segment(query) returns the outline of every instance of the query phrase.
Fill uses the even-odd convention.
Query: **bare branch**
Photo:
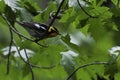
[[[109,64],[108,62],[94,62],[86,64],[85,64],[81,66],[80,66],[73,71],[68,77],[66,80],[69,80],[79,69],[87,67],[93,65],[98,65]]]
[[[50,27],[54,22],[57,16],[60,11],[61,8],[65,0],[62,0],[58,8],[56,13],[51,22],[49,25],[48,30]]]
[[[26,49],[24,49],[25,54],[27,59],[28,66],[29,66],[32,77],[32,80],[34,80],[34,73],[32,69],[32,65],[30,64],[28,55],[27,54]]]
[[[49,66],[40,66],[36,65],[29,63],[33,68],[37,68],[44,69],[51,69],[55,67],[55,65]],[[24,63],[28,64],[24,59],[20,53],[20,52],[15,42],[14,43],[14,44],[16,47],[18,53],[22,61],[23,59]]]
[[[14,43],[14,44],[16,47],[18,53],[21,59],[29,66],[31,74],[32,74],[32,80],[34,80],[34,75],[31,64],[30,65],[29,58],[28,58],[25,48],[24,50],[27,60],[27,61],[24,60],[20,52],[20,51],[17,46],[15,42]]]
[[[79,6],[83,11],[83,12],[91,18],[98,18],[96,17],[95,17],[89,14],[81,5],[79,1],[80,0],[77,0]]]
[[[31,64],[32,67],[35,68],[46,69],[51,69],[55,67],[55,65],[47,66],[40,66]]]
[[[7,66],[6,70],[7,70],[6,74],[9,74],[10,64],[10,59],[11,51],[11,47],[13,43],[13,33],[11,29],[12,28],[9,28],[10,34],[10,39],[9,50],[7,60]]]

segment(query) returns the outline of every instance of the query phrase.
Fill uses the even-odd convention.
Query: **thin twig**
[[[51,27],[54,22],[62,6],[65,0],[62,0],[62,1],[59,6],[56,13],[51,22],[49,25],[48,30],[50,27],[50,25]]]
[[[17,46],[15,42],[14,43],[14,44],[16,47],[18,53],[21,59],[28,65],[29,65],[30,71],[32,75],[32,80],[34,80],[34,75],[31,64],[30,65],[29,61],[25,48],[24,50],[27,60],[27,62],[24,60],[20,52],[20,51]]]
[[[13,43],[13,34],[11,28],[9,28],[10,34],[10,39],[9,50],[7,60],[7,66],[6,71],[7,69],[6,74],[9,74],[10,66],[10,59],[11,51],[11,47]]]
[[[89,14],[82,6],[79,1],[80,0],[77,0],[77,2],[79,6],[83,11],[83,12],[91,18],[98,18],[96,17],[95,17]]]
[[[55,67],[55,65],[49,66],[41,66],[35,65],[30,63],[33,68],[37,68],[44,69],[53,69],[51,68]],[[29,63],[25,61],[25,60],[20,53],[20,52],[15,42],[13,42],[16,47],[16,49],[21,59],[21,61],[22,59],[24,63],[28,64]]]
[[[24,62],[27,64],[28,64],[24,59],[20,53],[20,51],[17,46],[15,42],[16,41],[13,42],[19,55],[20,57],[23,61]]]
[[[91,63],[85,64],[81,66],[80,66],[73,71],[67,78],[66,80],[69,80],[79,69],[87,67],[93,65],[97,65],[106,64],[110,64],[107,62],[93,62]]]
[[[26,49],[24,49],[25,54],[27,59],[28,66],[29,66],[32,77],[32,80],[34,80],[34,73],[32,69],[32,65],[30,63],[29,58],[27,54]]]
[[[25,61],[20,52],[20,51],[17,46],[15,42],[14,43],[15,47],[16,45],[16,49],[21,59],[29,66],[32,77],[32,80],[34,80],[34,75],[31,64],[30,65],[29,58],[28,58],[25,48],[24,50],[27,60],[28,61]]]
[[[47,66],[40,66],[31,64],[32,67],[35,68],[46,69],[51,69],[55,67],[55,65]]]

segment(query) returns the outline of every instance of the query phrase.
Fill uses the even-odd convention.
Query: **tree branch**
[[[93,65],[98,65],[109,64],[108,62],[94,62],[86,64],[85,64],[81,66],[80,66],[73,71],[68,77],[66,80],[69,80],[79,69],[87,67]]]
[[[13,33],[11,29],[12,28],[9,28],[10,34],[10,39],[9,50],[7,60],[7,66],[6,71],[7,69],[6,74],[9,74],[10,66],[10,59],[11,51],[11,47],[13,43]]]
[[[96,17],[95,17],[89,14],[82,6],[79,1],[80,0],[77,0],[79,6],[83,11],[83,12],[91,18],[98,18]]]
[[[40,66],[36,65],[29,63],[29,64],[32,64],[30,65],[34,68],[47,69],[53,69],[51,68],[55,67],[55,65],[49,66]],[[13,42],[16,47],[16,49],[21,59],[21,61],[22,59],[24,63],[28,64],[28,63],[28,62],[25,61],[20,52],[15,42]]]
[[[51,22],[49,25],[48,30],[50,27],[50,25],[51,27],[54,22],[58,14],[59,13],[62,6],[65,0],[62,0],[58,8],[56,13]]]
[[[32,77],[32,80],[34,80],[34,73],[32,69],[32,65],[30,63],[29,58],[27,54],[26,49],[24,49],[25,54],[27,59],[28,66],[29,66]]]

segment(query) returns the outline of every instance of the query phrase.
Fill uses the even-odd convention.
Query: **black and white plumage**
[[[57,36],[59,34],[58,30],[54,27],[50,26],[49,30],[48,27],[48,26],[44,24],[33,22],[22,22],[16,21],[17,23],[27,30],[29,34],[37,39],[41,40],[41,39],[53,37]]]

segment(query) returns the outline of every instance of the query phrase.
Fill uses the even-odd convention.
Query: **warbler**
[[[51,26],[50,27],[44,24],[39,23],[35,22],[22,22],[16,21],[17,23],[27,30],[28,33],[35,38],[37,39],[34,41],[38,42],[40,40],[47,38],[55,37],[55,36],[59,35],[59,32],[55,27]],[[48,30],[48,28],[49,28],[49,29]]]

